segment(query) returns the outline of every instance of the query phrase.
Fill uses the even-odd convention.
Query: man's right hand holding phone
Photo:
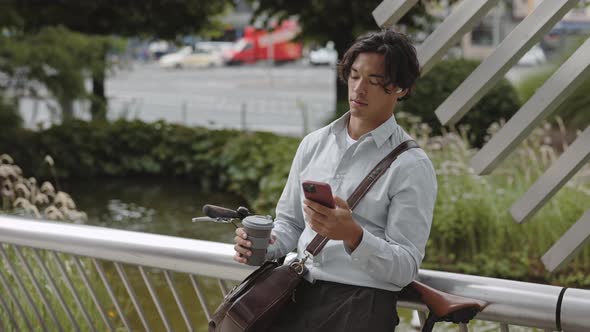
[[[331,240],[342,240],[347,247],[352,251],[359,245],[362,239],[363,229],[352,217],[352,212],[347,202],[338,196],[334,196],[335,204],[335,208],[330,208],[308,199],[304,199],[304,211],[310,226],[315,232]]]
[[[345,244],[349,249],[354,250],[358,245],[362,239],[363,229],[352,217],[352,212],[347,202],[338,196],[333,196],[330,185],[324,182],[310,181],[304,181],[302,185],[304,194],[306,198],[304,201],[304,211],[311,227],[316,233],[333,240],[343,240]]]

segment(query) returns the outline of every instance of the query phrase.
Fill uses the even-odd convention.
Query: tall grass
[[[439,188],[434,215],[433,225],[424,266],[430,268],[514,279],[546,282],[579,287],[590,287],[590,248],[584,248],[564,270],[552,275],[545,271],[540,258],[590,207],[590,164],[584,167],[542,208],[525,224],[516,224],[509,213],[509,208],[516,202],[559,156],[558,148],[553,147],[552,142],[556,128],[547,123],[534,131],[491,175],[477,176],[470,166],[470,160],[476,151],[469,146],[466,138],[467,132],[463,129],[435,137],[429,137],[429,127],[414,125],[412,131],[432,160],[436,168]],[[490,135],[494,134],[501,126],[497,124],[490,128]]]

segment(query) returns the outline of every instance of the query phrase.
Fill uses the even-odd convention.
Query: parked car
[[[310,51],[309,56],[309,60],[310,64],[315,65],[323,65],[336,66],[338,59],[338,54],[334,47],[334,42],[328,42],[325,47]]]
[[[154,59],[158,60],[159,59],[166,54],[170,52],[170,45],[167,41],[161,40],[154,40],[148,44],[148,52],[150,56]]]
[[[529,51],[525,53],[521,59],[519,60],[517,64],[521,66],[532,66],[544,64],[547,60],[544,52],[541,47],[537,44],[536,43]]]
[[[224,63],[220,52],[212,48],[203,48],[199,47],[185,46],[176,52],[162,56],[159,61],[159,65],[163,68],[174,68],[197,67],[209,67],[220,66]]]

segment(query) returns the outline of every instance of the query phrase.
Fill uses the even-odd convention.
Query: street
[[[135,64],[132,69],[120,70],[108,77],[106,84],[106,93],[109,100],[108,118],[112,120],[120,118],[137,119],[150,122],[160,120],[192,126],[202,126],[214,129],[227,128],[258,131],[270,131],[281,135],[300,136],[323,126],[334,115],[335,95],[335,69],[330,67],[314,67],[301,64],[292,64],[270,67],[263,65],[222,67],[198,69],[163,69],[153,64]],[[52,115],[46,101],[37,102],[23,97],[20,108],[27,127],[34,128],[41,122],[45,127],[58,121],[57,112]],[[90,119],[88,102],[77,102],[74,106],[77,118]],[[506,76],[513,82],[517,81],[532,68],[513,67]]]
[[[106,93],[109,100],[108,118],[113,119],[123,118],[147,121],[164,120],[168,122],[194,126],[204,126],[210,128],[228,128],[274,132],[282,135],[297,136],[321,127],[333,116],[335,99],[335,69],[327,67],[313,67],[300,64],[292,64],[270,67],[264,65],[208,68],[200,69],[163,69],[154,64],[135,64],[132,69],[119,71],[109,77],[106,83]],[[36,127],[38,123],[55,122],[45,102],[38,102],[36,113],[34,100],[25,99],[21,101],[21,111],[28,127]],[[85,119],[89,118],[87,103],[76,103],[75,107],[77,116]]]

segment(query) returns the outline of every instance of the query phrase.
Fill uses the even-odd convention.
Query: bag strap
[[[348,199],[347,202],[351,210],[355,208],[359,202],[385,172],[401,153],[413,148],[418,148],[419,146],[415,140],[408,140],[403,142],[399,145],[377,164],[373,169],[363,180]],[[314,256],[318,254],[329,240],[329,239],[317,233],[316,235],[306,248],[306,252]]]

